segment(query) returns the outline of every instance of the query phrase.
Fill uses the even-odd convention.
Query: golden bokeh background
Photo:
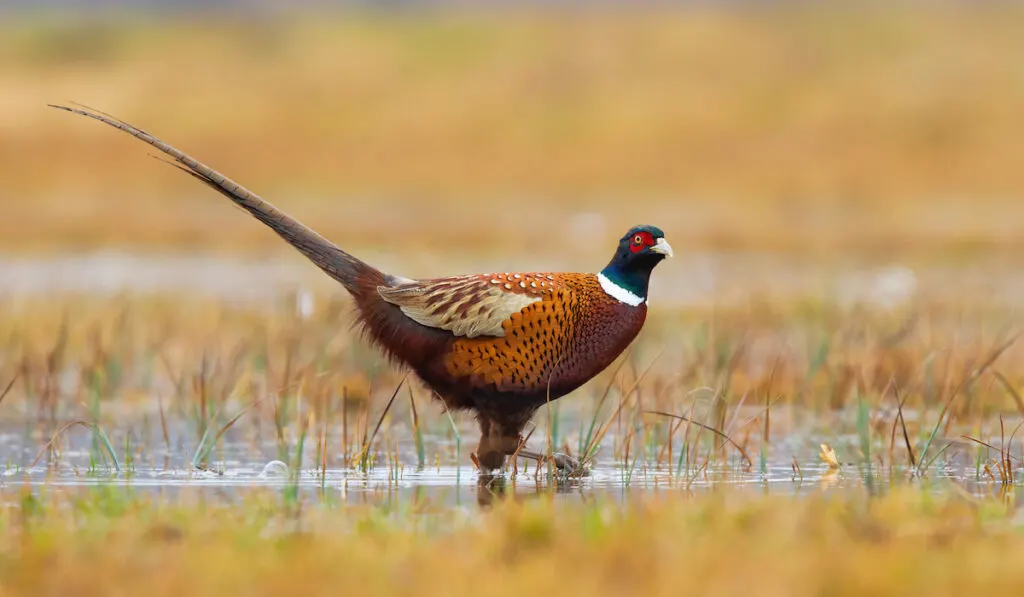
[[[319,11],[108,11],[89,16],[21,11],[0,24],[0,246],[4,251],[177,250],[287,252],[287,247],[205,188],[147,157],[147,147],[106,127],[49,109],[46,103],[76,101],[113,113],[179,147],[244,184],[346,247],[400,253],[403,249],[538,257],[575,251],[605,259],[608,245],[628,226],[642,221],[663,227],[678,250],[723,249],[794,252],[963,253],[981,250],[1013,254],[1024,237],[1024,155],[1019,148],[1024,135],[1024,10],[1005,3],[708,5],[679,8],[334,9]]]

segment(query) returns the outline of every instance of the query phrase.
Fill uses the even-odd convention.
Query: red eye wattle
[[[649,233],[643,232],[639,232],[634,235],[630,247],[631,253],[639,253],[649,246],[653,246],[654,242],[653,238]]]

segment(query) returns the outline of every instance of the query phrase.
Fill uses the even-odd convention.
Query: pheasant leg
[[[523,446],[523,439],[518,429],[512,434],[487,418],[481,417],[480,422],[481,435],[475,456],[481,472],[488,473],[502,468],[505,464],[506,457],[516,456],[536,461],[539,464],[551,461],[560,472],[572,473],[581,469],[579,460],[571,456],[558,452],[549,455],[527,449]]]
[[[489,473],[495,470],[501,469],[505,464],[506,451],[501,449],[501,438],[493,433],[491,422],[486,417],[480,417],[479,421],[481,433],[476,453],[476,461],[482,473]]]

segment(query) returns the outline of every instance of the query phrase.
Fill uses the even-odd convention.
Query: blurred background
[[[807,292],[823,272],[854,263],[848,282],[870,277],[871,291],[909,293],[931,275],[934,287],[961,287],[978,268],[993,267],[1008,281],[1024,234],[1024,34],[1024,9],[1010,2],[818,3],[791,2],[585,3],[359,3],[127,2],[8,2],[0,11],[0,277],[0,286],[31,291],[76,284],[140,285],[203,283],[219,288],[232,271],[250,286],[269,279],[324,281],[279,239],[194,180],[151,159],[148,147],[105,126],[47,108],[47,102],[80,102],[133,122],[237,180],[349,250],[401,275],[428,276],[494,269],[601,269],[618,238],[633,223],[663,227],[678,256],[655,283],[667,300],[720,300],[731,278],[737,292]],[[1001,289],[1014,297],[1022,285],[1014,281]]]

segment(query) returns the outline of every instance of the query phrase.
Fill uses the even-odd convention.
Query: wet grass
[[[886,309],[757,305],[757,309],[654,311],[646,333],[614,366],[572,396],[539,409],[529,432],[533,447],[576,455],[589,467],[620,467],[624,487],[648,472],[667,473],[685,487],[725,472],[766,477],[769,469],[814,470],[818,446],[826,442],[867,479],[938,475],[962,461],[968,445],[984,447],[984,453],[969,452],[975,469],[999,470],[1001,481],[1016,485],[1021,449],[1012,430],[1022,416],[1015,391],[1024,375],[1018,364],[1022,350],[1001,309],[949,313],[947,305],[930,305],[923,299],[904,314]],[[464,436],[476,437],[475,421],[463,413],[446,413],[435,400],[416,400],[430,393],[388,365],[352,331],[347,298],[318,295],[313,309],[297,313],[292,306],[227,305],[216,300],[139,297],[110,300],[86,298],[6,303],[0,326],[0,379],[12,380],[2,401],[4,428],[19,430],[17,444],[24,453],[11,461],[37,475],[84,466],[120,473],[125,466],[223,472],[225,459],[259,465],[278,459],[296,473],[306,468],[325,480],[328,470],[385,471],[398,483],[404,470],[423,470],[433,465],[468,465],[472,457]],[[88,429],[87,464],[65,456],[66,437]],[[896,340],[886,328],[902,329]]]

